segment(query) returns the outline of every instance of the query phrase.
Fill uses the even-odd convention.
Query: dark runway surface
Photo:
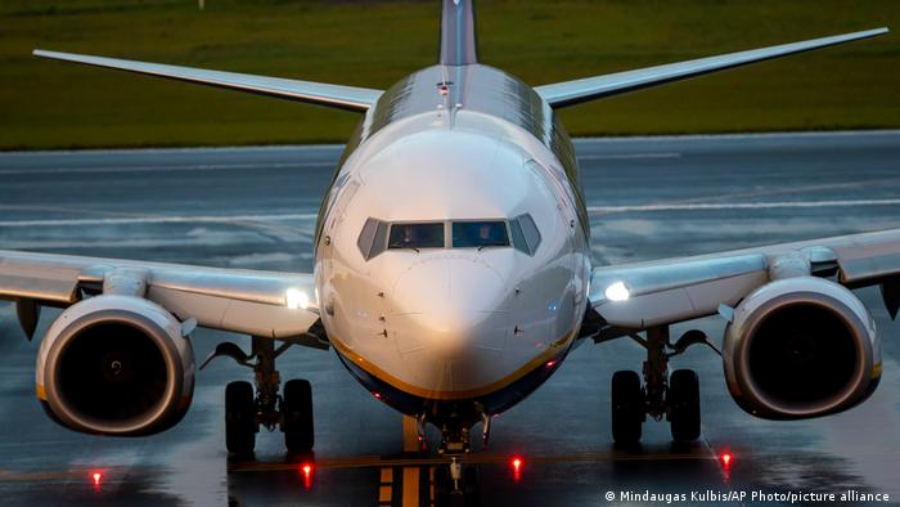
[[[875,318],[884,339],[884,376],[879,390],[867,403],[842,415],[804,422],[763,422],[740,411],[726,391],[720,358],[699,346],[673,361],[672,368],[696,368],[701,378],[704,421],[701,442],[689,449],[672,448],[667,424],[647,421],[641,449],[615,450],[609,430],[609,382],[615,369],[641,369],[642,349],[627,341],[581,346],[545,386],[494,422],[491,449],[475,456],[481,463],[484,505],[618,505],[620,493],[686,494],[691,505],[691,492],[858,492],[890,495],[890,503],[900,503],[900,327],[889,319],[875,289],[859,291]],[[34,395],[34,364],[38,344],[25,341],[10,305],[0,305],[0,505],[377,505],[388,491],[393,505],[428,504],[428,464],[403,461],[402,419],[356,383],[331,352],[294,348],[278,360],[283,378],[309,378],[315,392],[316,466],[310,485],[283,453],[281,433],[260,433],[255,462],[230,462],[224,450],[223,393],[227,381],[250,378],[249,371],[219,360],[199,374],[193,408],[179,426],[157,437],[127,440],[78,435],[57,426],[44,416]],[[32,153],[0,155],[0,249],[16,249],[261,269],[311,271],[311,241],[318,207],[340,147],[290,148]],[[591,207],[595,261],[609,263],[703,253],[769,243],[900,227],[900,132],[585,140],[578,141],[586,197]],[[201,330],[193,338],[200,359],[228,335]],[[712,317],[693,324],[720,341],[723,321]],[[526,460],[517,481],[507,462],[516,453]],[[749,497],[733,502],[714,497],[703,505],[762,504]],[[736,457],[727,468],[716,457],[727,450]],[[97,488],[89,478],[94,469],[105,474]],[[47,311],[39,335],[57,312]],[[676,336],[690,327],[681,324],[672,331]]]

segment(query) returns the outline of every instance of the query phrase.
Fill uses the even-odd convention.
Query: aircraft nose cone
[[[502,346],[502,340],[505,335],[506,313],[506,289],[502,279],[491,267],[480,261],[456,258],[425,261],[411,268],[399,279],[394,296],[397,318],[393,319],[398,324],[398,337],[410,348],[427,348],[447,359],[455,359],[471,347],[492,348]]]

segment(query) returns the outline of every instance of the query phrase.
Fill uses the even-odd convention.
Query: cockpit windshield
[[[509,240],[506,223],[505,221],[468,221],[464,222],[453,222],[452,226],[453,248],[476,248],[509,246]]]
[[[396,249],[411,248],[417,250],[423,248],[444,248],[444,223],[394,223],[391,227],[388,249]]]
[[[541,237],[531,216],[526,213],[509,220],[481,220],[475,219],[455,221],[415,222],[400,222],[392,223],[374,218],[368,218],[361,231],[357,241],[359,251],[365,260],[369,260],[388,250],[412,249],[417,252],[422,249],[463,248],[476,248],[480,251],[485,248],[494,247],[512,247],[532,257],[541,241]]]

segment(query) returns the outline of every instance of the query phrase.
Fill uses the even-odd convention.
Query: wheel
[[[282,422],[281,427],[284,434],[286,449],[292,453],[300,453],[309,452],[314,447],[314,430],[312,396],[311,384],[305,380],[294,379],[287,382],[284,387],[281,405]]]
[[[612,412],[612,432],[614,441],[618,444],[633,444],[639,442],[642,434],[642,425],[644,418],[644,402],[640,378],[635,371],[617,371],[612,377],[612,396],[611,400]]]
[[[255,399],[253,387],[249,382],[242,381],[230,382],[226,387],[225,404],[226,447],[229,453],[244,455],[253,453],[255,446],[255,441],[257,429]]]
[[[699,438],[701,421],[699,382],[697,374],[692,370],[683,369],[674,371],[670,377],[670,383],[667,395],[668,412],[671,432],[673,438],[676,442],[683,443],[692,442]]]

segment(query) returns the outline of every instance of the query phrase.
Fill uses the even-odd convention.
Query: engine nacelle
[[[865,400],[876,389],[881,373],[880,343],[873,320],[862,302],[848,289],[831,281],[812,277],[796,277],[774,281],[754,291],[735,308],[733,320],[726,328],[723,350],[725,374],[731,394],[742,408],[751,414],[770,419],[798,419],[815,417],[843,411]]]
[[[182,335],[182,324],[170,313],[155,303],[139,297],[120,295],[101,295],[78,303],[65,310],[51,326],[41,344],[36,368],[36,391],[49,415],[60,424],[74,430],[88,433],[121,436],[134,436],[154,434],[169,428],[181,420],[191,403],[194,385],[195,363],[190,341]]]

